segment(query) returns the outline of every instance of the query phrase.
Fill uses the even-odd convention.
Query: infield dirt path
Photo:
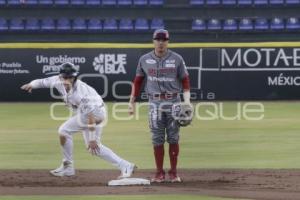
[[[116,178],[120,173],[116,170],[77,170],[74,177],[52,177],[47,170],[0,170],[0,195],[111,195],[126,194],[124,195],[171,194],[181,194],[204,195],[224,197],[257,199],[268,200],[300,200],[300,170],[260,170],[218,169],[214,170],[204,169],[190,170],[185,169],[179,171],[183,181],[182,183],[169,183],[153,184],[149,186],[118,186],[110,187],[106,185],[108,181]],[[152,171],[148,170],[137,170],[133,177],[145,178],[149,179],[152,175]]]

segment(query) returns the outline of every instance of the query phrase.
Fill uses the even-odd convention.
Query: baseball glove
[[[178,104],[174,104],[172,107],[172,116],[175,121],[178,125],[183,127],[187,126],[191,124],[194,112],[194,110],[191,104],[184,104],[180,103]]]

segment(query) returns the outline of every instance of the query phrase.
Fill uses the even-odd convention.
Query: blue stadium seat
[[[269,0],[269,4],[272,6],[283,6],[284,4],[284,0]]]
[[[53,6],[54,4],[53,0],[39,0],[39,5],[48,6]]]
[[[219,19],[210,19],[207,24],[207,29],[210,30],[221,30],[222,27],[221,22]]]
[[[209,6],[220,6],[221,4],[221,0],[206,0],[206,5]]]
[[[205,1],[203,0],[190,0],[190,5],[197,6],[203,6],[205,3]]]
[[[115,0],[102,0],[102,5],[105,6],[116,6],[117,5],[117,1]]]
[[[239,30],[243,30],[248,31],[253,30],[254,26],[253,28],[253,21],[250,19],[246,18],[242,18],[239,23]]]
[[[65,6],[69,5],[69,0],[54,0],[54,5],[59,6]]]
[[[164,5],[164,0],[149,0],[149,5],[152,6],[160,6]]]
[[[100,6],[101,4],[101,0],[86,0],[86,5],[91,6]]]
[[[237,4],[236,0],[223,0],[222,3],[224,6],[236,6]]]
[[[257,30],[268,30],[269,28],[269,24],[267,19],[263,18],[259,18],[255,20],[254,29]]]
[[[238,24],[236,20],[234,19],[226,19],[225,21],[224,19],[223,30],[228,31],[234,31],[238,30]]]
[[[87,28],[86,20],[80,17],[78,17],[73,20],[72,29],[77,31],[86,30]]]
[[[268,6],[268,0],[254,0],[253,4],[255,5],[253,6],[259,7],[260,6],[264,6],[262,7]]]
[[[18,6],[22,4],[23,3],[19,0],[8,0],[7,3],[8,6]]]
[[[133,23],[131,19],[127,18],[122,18],[121,20],[120,18],[119,26],[119,30],[126,31],[133,31],[134,29]]]
[[[6,4],[6,0],[0,0],[0,6],[5,6]]]
[[[135,30],[140,31],[149,30],[149,24],[147,19],[143,18],[137,18],[135,21]]]
[[[6,19],[4,18],[0,18],[0,32],[3,32],[8,30],[8,23]]]
[[[136,6],[147,6],[148,4],[148,0],[133,0],[133,4]]]
[[[204,20],[202,19],[194,19],[192,22],[192,30],[195,31],[201,31],[206,30],[206,24]]]
[[[24,30],[24,20],[20,18],[13,18],[10,20],[9,29],[12,30],[19,30],[17,31],[21,30]]]
[[[121,6],[131,6],[132,4],[132,0],[118,0],[118,5]]]
[[[102,29],[102,21],[100,19],[96,18],[92,18],[88,20],[87,27],[89,31],[101,31]]]
[[[38,5],[38,0],[26,0],[25,3],[27,5],[33,6]]]
[[[273,30],[281,30],[285,29],[285,27],[284,20],[282,18],[276,17],[272,19],[270,25],[270,29]]]
[[[300,5],[300,0],[286,0],[286,5],[288,6],[292,5],[290,6],[296,5]]]
[[[103,25],[103,30],[116,31],[118,29],[118,25],[116,19],[111,18],[109,19],[105,19]]]
[[[85,5],[85,0],[70,0],[70,4],[73,6],[81,6]]]
[[[238,1],[238,5],[242,7],[243,6],[252,6],[253,5],[252,2],[253,4],[252,0],[236,0]]]
[[[291,17],[287,19],[286,25],[286,29],[291,30],[300,29],[300,23],[299,19],[294,17]]]
[[[68,18],[62,17],[63,18],[59,18],[57,21],[57,24],[56,29],[60,31],[66,31],[71,30],[72,26],[71,28],[71,22]]]
[[[40,30],[40,24],[38,19],[36,18],[28,18],[26,21],[25,26],[25,30],[30,31],[36,31]]]
[[[51,31],[55,30],[55,23],[54,19],[53,19],[49,17],[42,19],[41,22],[41,30],[47,31]]]
[[[165,27],[163,19],[158,18],[154,18],[151,20],[150,29],[153,30],[160,29],[164,29]]]

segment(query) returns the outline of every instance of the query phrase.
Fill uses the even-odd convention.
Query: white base
[[[150,185],[150,180],[145,179],[141,178],[123,178],[125,179],[113,180],[112,180],[108,182],[108,186],[121,186],[138,185]]]

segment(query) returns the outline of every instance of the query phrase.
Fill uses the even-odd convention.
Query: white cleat
[[[134,171],[138,168],[137,167],[135,164],[131,163],[125,167],[121,170],[121,175],[117,178],[119,179],[128,178],[132,176],[133,173],[134,175]]]
[[[63,162],[60,167],[59,167],[56,169],[50,171],[50,175],[51,174],[54,176],[62,177],[65,176],[71,176],[75,175],[75,170],[72,163],[67,162]]]

